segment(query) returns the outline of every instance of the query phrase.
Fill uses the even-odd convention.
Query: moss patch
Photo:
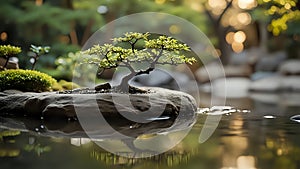
[[[10,89],[14,89],[26,92],[39,92],[50,91],[53,89],[51,88],[56,82],[56,80],[50,76],[44,73],[39,72],[34,70],[27,70],[17,69],[13,70],[14,69],[10,70],[0,71],[0,91],[8,90]]]
[[[66,81],[65,80],[61,80],[57,83],[56,83],[52,86],[53,90],[57,91],[72,90],[78,88],[80,88],[80,86],[75,83]]]

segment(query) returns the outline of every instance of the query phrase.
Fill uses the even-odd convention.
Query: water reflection
[[[298,122],[292,119],[297,119],[300,111],[300,106],[286,106],[262,102],[258,100],[251,100],[252,107],[250,111],[242,110],[218,115],[221,119],[216,130],[207,141],[200,143],[198,141],[199,135],[205,123],[207,117],[214,114],[207,114],[208,109],[199,114],[196,122],[186,138],[172,149],[162,154],[151,157],[139,159],[122,157],[108,152],[99,147],[89,139],[83,136],[74,137],[73,135],[61,137],[54,135],[49,137],[37,132],[31,131],[22,132],[13,130],[1,129],[0,136],[0,155],[1,169],[20,168],[25,164],[25,168],[54,168],[45,164],[53,163],[61,163],[55,168],[109,168],[122,169],[126,168],[161,169],[170,168],[175,169],[179,168],[200,169],[284,169],[296,169],[300,168],[300,126]],[[136,138],[146,140],[152,137],[152,135],[144,134]],[[113,143],[117,146],[126,143],[117,141]],[[238,107],[238,105],[231,104],[232,107]],[[163,145],[156,143],[158,147]],[[120,153],[126,153],[126,151],[120,151]],[[138,141],[134,143],[138,146]]]
[[[20,135],[20,131],[8,130],[4,130],[0,132],[0,143],[3,143],[1,144],[0,145],[0,157],[15,157],[19,156],[21,150],[14,146],[12,145],[15,143],[14,136]],[[4,146],[7,145],[9,146]]]

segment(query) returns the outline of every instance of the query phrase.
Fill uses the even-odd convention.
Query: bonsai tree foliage
[[[40,56],[44,55],[45,54],[49,53],[50,49],[50,47],[48,46],[39,46],[31,45],[30,49],[34,54],[34,56],[32,56],[33,61],[32,64],[32,70],[34,70],[35,65]]]
[[[20,53],[21,52],[21,48],[19,47],[8,45],[1,45],[0,48],[0,56],[5,58],[6,60],[5,65],[4,63],[4,67],[5,69],[7,65],[10,58]]]
[[[96,66],[103,71],[102,72],[106,69],[110,69],[120,67],[124,67],[129,69],[130,73],[121,79],[121,83],[116,87],[121,91],[126,93],[129,89],[129,80],[136,76],[143,74],[148,74],[155,69],[156,65],[163,65],[167,64],[172,65],[176,65],[185,63],[190,64],[196,62],[196,58],[189,58],[185,56],[182,52],[191,50],[186,44],[181,43],[177,40],[171,37],[163,36],[158,36],[160,37],[150,39],[150,37],[156,37],[150,35],[150,33],[127,32],[121,37],[116,38],[112,39],[113,44],[95,45],[88,49],[82,53],[89,56],[83,62],[85,63],[98,65]],[[135,69],[133,64],[139,63],[148,66],[144,69]]]

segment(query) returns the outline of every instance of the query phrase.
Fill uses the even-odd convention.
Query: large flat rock
[[[77,133],[82,131],[82,124],[86,121],[92,123],[86,128],[90,132],[97,131],[99,135],[111,135],[110,131],[111,127],[115,130],[127,135],[134,137],[147,133],[153,133],[170,129],[175,130],[185,128],[194,123],[195,119],[196,103],[193,97],[185,93],[166,89],[156,88],[147,88],[151,92],[142,94],[99,93],[93,94],[60,94],[51,92],[47,93],[0,93],[0,116],[5,117],[21,117],[22,121],[28,130],[36,130],[35,126],[40,123],[44,124],[49,134],[49,131],[56,133]],[[102,124],[96,121],[101,115],[109,125],[109,129],[106,124]],[[77,124],[71,123],[69,119],[75,119],[76,123],[80,122],[81,126]],[[43,120],[39,119],[43,116]]]

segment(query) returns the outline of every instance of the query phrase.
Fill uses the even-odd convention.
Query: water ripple
[[[240,109],[234,107],[228,106],[214,106],[210,108],[198,108],[196,113],[198,114],[213,115],[231,115],[233,113],[250,113],[250,110]]]

